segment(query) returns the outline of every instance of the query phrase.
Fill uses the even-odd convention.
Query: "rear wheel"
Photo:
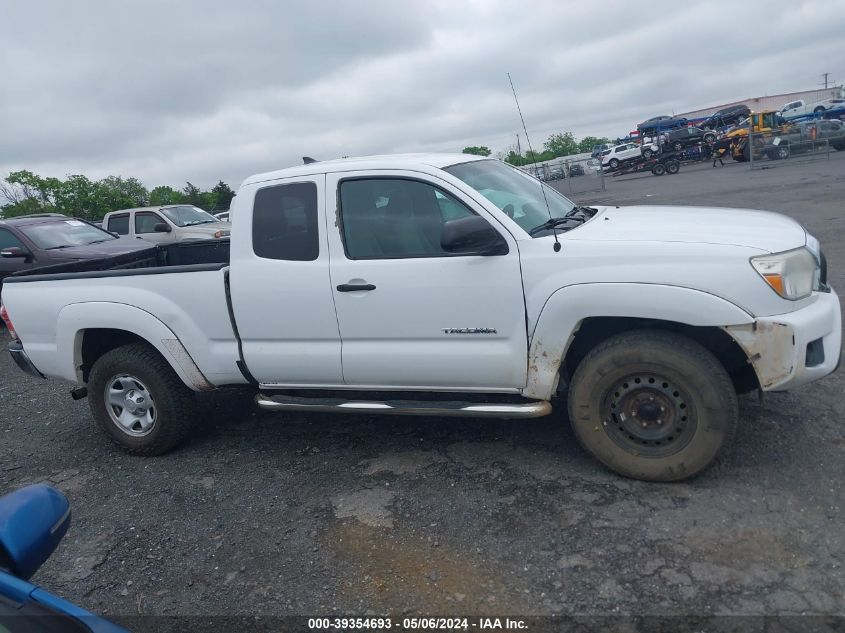
[[[705,134],[703,138],[704,142],[709,144],[715,142],[716,138],[714,134]]]
[[[777,159],[785,159],[789,158],[790,154],[790,149],[788,144],[780,143],[775,151],[775,155]]]
[[[823,106],[818,106],[814,109],[814,113],[817,114],[825,112],[825,107]]]
[[[666,170],[668,174],[673,175],[678,173],[680,168],[679,161],[669,161],[666,165]]]
[[[619,160],[615,158],[614,158],[609,161],[609,165],[611,169],[617,169],[619,165]]]
[[[137,455],[158,455],[169,451],[184,441],[193,430],[195,417],[193,392],[185,386],[173,369],[155,349],[145,344],[130,344],[107,352],[95,362],[91,370],[88,384],[89,404],[94,418],[111,439],[129,453]]]
[[[652,173],[657,176],[660,176],[664,174],[666,170],[664,165],[659,163],[652,168]]]
[[[651,329],[619,334],[600,344],[587,355],[575,371],[569,390],[569,416],[574,432],[585,448],[607,467],[624,476],[651,481],[679,481],[700,473],[714,461],[723,445],[733,437],[738,419],[738,401],[731,380],[715,356],[696,342],[674,333]]]
[[[674,142],[672,146],[672,147],[674,151],[678,152],[682,150],[683,146],[681,142]]]
[[[643,157],[647,159],[652,157],[653,155],[653,151],[649,148],[643,150]]]

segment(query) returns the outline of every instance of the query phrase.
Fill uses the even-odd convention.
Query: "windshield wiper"
[[[77,245],[64,244],[66,245],[62,245],[51,247],[46,248],[43,250],[54,250],[68,248],[72,247]]]
[[[598,209],[592,207],[584,206],[575,206],[563,217],[573,217],[576,213],[580,212],[592,218],[598,211]]]
[[[531,229],[528,233],[532,236],[543,231],[552,229],[564,224],[571,222],[583,223],[588,219],[584,217],[571,216],[567,215],[559,218],[552,218],[541,224]]]
[[[110,241],[118,238],[104,238],[106,239],[97,240],[90,242],[86,243],[89,244],[95,244],[102,243],[108,241]]]

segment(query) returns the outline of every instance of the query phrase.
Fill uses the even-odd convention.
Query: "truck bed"
[[[229,314],[227,279],[229,262],[229,240],[203,240],[152,246],[148,249],[113,257],[51,266],[9,276],[4,280],[3,300],[29,357],[43,374],[75,380],[75,355],[81,347],[80,331],[87,328],[121,330],[136,334],[150,342],[167,356],[167,346],[178,340],[212,385],[243,383],[244,379],[237,367],[238,349]]]
[[[85,278],[111,276],[189,272],[205,270],[219,270],[229,265],[230,253],[229,240],[214,239],[187,241],[164,245],[153,245],[148,249],[106,258],[88,260],[43,267],[20,271],[6,278],[5,282],[57,280],[64,278]]]

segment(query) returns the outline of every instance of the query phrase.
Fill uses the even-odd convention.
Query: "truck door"
[[[251,374],[263,385],[295,387],[342,386],[341,345],[329,277],[329,257],[324,210],[325,176],[321,174],[272,181],[243,187],[234,202],[236,219],[231,246],[230,290],[234,315],[242,344],[244,360]]]
[[[174,228],[158,213],[150,211],[139,211],[134,213],[134,231],[135,237],[158,243],[167,243],[175,241],[175,235]],[[156,232],[155,227],[160,224],[163,224],[171,228],[171,232]]]
[[[493,217],[444,180],[414,172],[380,171],[327,174],[327,199],[338,201],[337,215],[329,213],[329,244],[331,251],[331,283],[341,336],[344,383],[354,386],[424,388],[461,391],[515,390],[525,385],[527,350],[525,311],[517,242]],[[439,245],[444,222],[474,215],[484,217],[507,244],[507,252],[495,255],[451,255]]]

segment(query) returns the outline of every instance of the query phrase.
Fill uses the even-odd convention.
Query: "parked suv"
[[[699,127],[709,130],[713,130],[729,126],[735,125],[750,115],[750,109],[745,104],[739,104],[726,107],[716,111],[709,116],[701,123]]]
[[[200,208],[190,205],[172,205],[137,208],[117,211],[106,214],[102,224],[108,231],[121,235],[142,238],[159,243],[167,243],[186,240],[222,238],[228,238],[230,234],[231,224],[220,220]]]
[[[687,125],[688,121],[685,117],[671,117],[667,115],[663,115],[658,117],[654,117],[638,124],[637,128],[641,136],[646,135],[652,135],[658,132],[682,127]]]
[[[152,247],[150,243],[118,238],[86,221],[57,214],[37,214],[0,220],[0,290],[4,278],[16,272],[55,264],[66,263],[87,259],[99,259]]]
[[[698,127],[686,127],[668,132],[666,142],[673,151],[680,151],[685,147],[701,142],[710,143],[716,141],[716,133],[712,131],[703,129]]]
[[[617,169],[621,163],[639,157],[640,155],[640,146],[634,143],[625,143],[614,147],[602,154],[602,165],[611,169]]]

